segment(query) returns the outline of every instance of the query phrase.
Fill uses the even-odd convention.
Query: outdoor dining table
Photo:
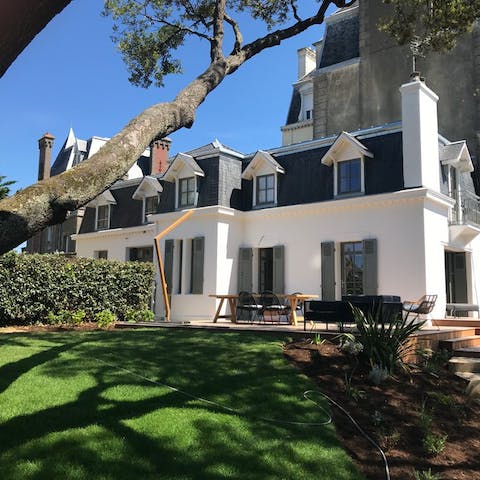
[[[237,323],[236,314],[236,308],[238,299],[238,295],[234,294],[211,294],[208,296],[219,299],[220,301],[213,319],[213,323],[217,323],[219,318],[230,319],[232,323]],[[279,294],[278,297],[288,299],[290,305],[291,311],[289,315],[289,321],[291,325],[297,325],[299,319],[297,313],[297,308],[298,302],[311,299],[318,298],[320,295],[312,294],[304,294],[296,293],[294,294]],[[221,314],[221,312],[226,299],[228,302],[230,313]],[[253,294],[254,297],[260,297],[260,294]]]

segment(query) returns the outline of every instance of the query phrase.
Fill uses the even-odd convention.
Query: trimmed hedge
[[[0,324],[28,324],[47,321],[49,312],[85,310],[86,315],[85,320],[94,320],[95,314],[108,309],[121,319],[128,310],[148,308],[153,291],[154,268],[152,263],[136,262],[124,262],[83,258],[70,258],[56,254],[18,254],[10,252],[0,257]]]

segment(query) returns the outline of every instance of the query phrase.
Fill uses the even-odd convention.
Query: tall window
[[[364,255],[363,248],[363,242],[346,242],[341,244],[342,276],[342,295],[359,295],[363,294]]]
[[[144,223],[147,223],[147,215],[157,213],[157,209],[159,200],[158,195],[154,195],[156,196],[146,197],[144,200],[145,204],[144,213]]]
[[[195,177],[190,177],[188,178],[183,178],[179,180],[178,205],[180,207],[195,206],[195,185],[196,187]]]
[[[361,192],[361,159],[354,159],[352,160],[342,161],[337,163],[337,195]]]
[[[275,202],[275,177],[273,173],[268,175],[257,176],[257,194],[256,201],[257,205],[271,204]]]
[[[100,230],[107,229],[109,228],[110,218],[110,205],[101,205],[97,207],[96,230]]]

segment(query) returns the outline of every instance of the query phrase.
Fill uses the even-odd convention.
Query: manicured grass
[[[318,407],[302,398],[303,391],[312,388],[312,384],[292,368],[283,358],[279,338],[233,333],[221,334],[197,331],[144,330],[138,331],[31,334],[10,334],[0,336],[0,479],[9,479],[226,479],[361,479],[335,438],[333,427],[289,426],[262,421],[258,416],[304,422],[322,422],[326,415]],[[241,411],[238,415],[143,379],[139,375]]]

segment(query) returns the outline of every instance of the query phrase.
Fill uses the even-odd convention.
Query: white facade
[[[432,317],[439,318],[445,316],[446,304],[456,296],[447,288],[456,288],[461,294],[457,303],[479,304],[480,268],[480,217],[475,223],[454,213],[464,209],[460,182],[451,180],[471,169],[471,159],[463,142],[450,143],[438,136],[436,110],[438,97],[419,80],[415,80],[401,87],[403,111],[402,126],[379,128],[357,137],[344,131],[335,139],[317,140],[304,145],[285,147],[267,152],[258,150],[240,174],[244,182],[251,182],[251,207],[244,211],[217,205],[195,208],[192,215],[161,239],[161,249],[168,274],[167,280],[171,303],[171,320],[176,321],[212,320],[219,302],[209,295],[235,293],[244,288],[245,279],[242,252],[248,256],[249,291],[264,290],[266,264],[273,272],[268,280],[284,293],[301,292],[323,296],[326,286],[323,244],[333,245],[333,260],[328,279],[332,296],[339,301],[345,293],[345,245],[369,245],[374,249],[367,261],[367,251],[360,251],[358,263],[366,279],[366,262],[370,260],[369,285],[361,293],[399,296],[404,300],[414,300],[426,294],[435,294],[439,296]],[[108,249],[108,259],[127,260],[129,248],[152,246],[154,237],[171,225],[185,213],[178,209],[178,179],[195,176],[195,194],[199,182],[207,176],[192,156],[180,154],[163,179],[176,184],[173,211],[148,216],[148,224],[136,227],[80,234],[76,236],[78,256],[95,256],[95,252]],[[279,150],[285,155],[298,153],[298,159],[313,146],[329,147],[318,160],[325,172],[333,169],[329,178],[333,181],[331,198],[325,201],[279,206],[277,194],[284,176],[296,174],[279,163]],[[370,194],[366,189],[367,173],[366,162],[371,162],[369,168],[379,168],[379,159],[363,144],[372,138],[401,131],[403,141],[403,188],[378,194]],[[355,191],[339,194],[337,187],[340,165],[354,161],[359,177]],[[269,191],[270,205],[257,204],[258,177],[273,176],[274,196]],[[156,317],[164,316],[162,293],[157,288]],[[448,175],[448,192],[442,186],[442,176]],[[455,269],[464,262],[460,273]],[[160,199],[164,192],[159,187]]]
[[[369,238],[376,238],[378,246],[378,295],[399,295],[404,299],[416,299],[421,292],[438,292],[439,296],[433,317],[443,317],[445,313],[445,280],[444,251],[449,241],[448,211],[453,202],[442,194],[433,194],[428,189],[420,188],[390,194],[338,200],[313,204],[282,207],[246,212],[217,207],[198,208],[189,219],[171,232],[167,239],[182,240],[186,246],[193,237],[205,236],[204,295],[188,294],[190,265],[188,261],[182,261],[182,272],[175,270],[171,303],[173,321],[213,319],[218,302],[208,294],[237,293],[238,255],[240,247],[253,247],[253,290],[258,292],[258,249],[283,245],[285,252],[285,293],[298,291],[321,295],[321,241],[335,241],[336,298],[341,299],[341,269],[340,246],[342,242],[360,241]],[[181,216],[181,211],[173,215],[157,215],[152,217],[160,231]],[[470,282],[475,285],[480,279],[476,271]],[[190,251],[188,245],[183,251],[184,258],[189,259]],[[177,287],[181,273],[183,290],[180,294]],[[478,302],[477,293],[472,291],[472,302]],[[160,306],[163,300],[159,296],[156,304]]]

